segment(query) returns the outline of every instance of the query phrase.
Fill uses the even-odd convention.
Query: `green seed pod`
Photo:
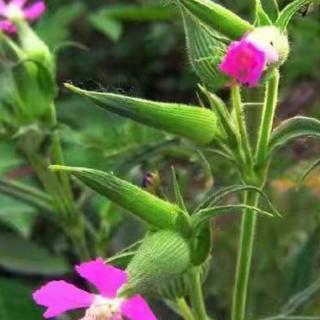
[[[119,292],[119,296],[130,296],[137,293],[148,294],[157,292],[157,289],[164,289],[167,285],[170,286],[171,281],[184,274],[191,265],[190,250],[189,244],[181,234],[174,231],[166,230],[165,230],[154,233],[146,238],[129,264],[126,270],[128,274],[128,282]]]
[[[164,130],[170,133],[176,134],[194,141],[200,144],[208,144],[214,140],[221,138],[222,134],[219,127],[216,116],[211,110],[203,108],[180,104],[156,102],[152,101],[115,94],[102,92],[87,91],[74,86],[70,84],[66,84],[67,88],[80,95],[86,97],[99,106],[106,110],[131,119],[149,126]]]
[[[88,186],[102,195],[106,197],[120,206],[128,210],[133,214],[154,228],[159,229],[172,229],[187,230],[187,224],[186,217],[178,207],[166,201],[161,199],[146,191],[124,180],[120,179],[111,173],[86,168],[57,166],[58,165],[49,167],[54,171],[64,171],[68,172],[76,177]]]

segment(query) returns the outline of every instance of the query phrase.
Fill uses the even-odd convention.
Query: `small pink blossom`
[[[75,268],[78,273],[96,287],[98,294],[95,294],[82,290],[67,282],[62,280],[58,281],[51,281],[33,293],[33,298],[37,304],[47,307],[44,317],[49,318],[55,317],[68,311],[82,308],[86,309],[85,316],[79,320],[121,320],[123,316],[131,320],[157,320],[155,316],[144,299],[139,294],[127,299],[117,297],[117,292],[127,281],[127,276],[126,272],[112,266],[104,263],[103,259],[99,258],[98,259],[80,264]]]
[[[33,4],[27,5],[28,0],[0,0],[0,30],[10,34],[13,34],[17,32],[17,28],[12,20],[19,18],[25,19],[30,22],[34,22],[41,16],[42,16],[46,9],[45,3],[41,0],[37,1]]]
[[[271,44],[266,44],[262,41],[254,41],[250,39],[250,34],[239,41],[235,41],[231,43],[225,56],[222,62],[219,66],[221,71],[232,78],[241,83],[252,87],[257,86],[268,63],[273,63],[278,61],[278,54]]]

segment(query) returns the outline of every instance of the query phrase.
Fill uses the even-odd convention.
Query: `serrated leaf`
[[[222,35],[215,31],[210,29],[186,10],[182,8],[181,11],[183,19],[186,38],[186,42],[189,60],[194,71],[201,80],[203,84],[211,90],[215,90],[224,86],[227,82],[228,78],[220,72],[218,66],[222,59],[226,51],[228,39],[224,38]]]
[[[207,0],[176,0],[188,11],[203,23],[207,25],[214,30],[219,32],[223,35],[231,39],[239,39],[244,36],[247,32],[251,31],[255,28],[252,25],[224,7],[220,5],[213,1]]]
[[[65,86],[72,91],[91,100],[92,102],[106,110],[155,128],[164,130],[168,132],[176,134],[194,141],[200,144],[207,144],[216,139],[220,139],[221,133],[217,121],[216,115],[211,111],[207,109],[198,107],[181,104],[171,103],[156,102],[148,100],[110,93],[84,90],[67,83]]]
[[[37,307],[32,299],[32,289],[29,287],[22,284],[21,281],[18,281],[11,279],[0,278],[0,320],[15,320],[23,318],[23,320],[40,320],[44,318],[41,314],[41,309]]]
[[[269,155],[276,149],[280,147],[297,138],[306,137],[320,137],[320,121],[314,118],[305,117],[297,116],[282,122],[272,133],[269,145]]]
[[[62,258],[56,257],[50,254],[44,249],[33,243],[9,233],[2,233],[0,236],[0,266],[10,271],[26,274],[32,274],[48,276],[60,275],[67,273],[70,269],[69,265]]]
[[[165,201],[126,181],[118,178],[113,174],[97,170],[85,168],[57,166],[51,166],[51,169],[55,171],[65,171],[75,176],[92,189],[109,199],[120,206],[128,210],[135,215],[154,228],[166,229],[167,228],[177,228],[177,226],[180,222],[180,218],[182,214],[179,208],[169,202]]]
[[[298,12],[300,8],[307,4],[312,2],[312,0],[295,0],[287,5],[280,13],[278,18],[275,23],[276,27],[278,27],[281,31],[285,31],[290,21],[294,15]]]

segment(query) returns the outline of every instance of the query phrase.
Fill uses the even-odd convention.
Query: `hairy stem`
[[[177,301],[177,303],[179,307],[181,314],[184,320],[196,320],[191,310],[186,302],[184,298],[179,298]]]
[[[233,85],[231,88],[231,94],[232,102],[236,117],[238,129],[240,136],[240,148],[243,150],[245,157],[247,167],[251,168],[252,166],[252,156],[250,144],[249,140],[246,126],[243,106],[241,98],[240,87],[237,85]]]
[[[191,288],[190,292],[190,296],[192,304],[192,307],[195,314],[197,320],[206,320],[207,318],[206,309],[204,301],[203,293],[202,292],[202,288],[199,269],[195,268],[192,273],[191,280],[191,284],[190,288]]]
[[[240,238],[234,290],[233,295],[232,311],[231,320],[245,320],[249,278],[251,266],[254,240],[257,216],[251,209],[247,209],[242,217],[240,234]],[[254,173],[261,188],[263,187],[268,173],[268,158],[267,158],[269,142],[272,130],[274,117],[278,98],[279,74],[278,70],[275,70],[272,77],[267,83],[258,137],[257,147],[255,155],[255,161]],[[259,195],[248,190],[245,197],[245,204],[254,207],[258,206],[259,199]],[[251,167],[247,167],[242,169],[246,172]],[[240,99],[234,93],[233,99]]]
[[[238,252],[238,257],[235,282],[233,296],[232,311],[231,320],[244,320],[245,318],[247,296],[249,277],[251,269],[251,264],[253,249],[253,244],[254,240],[257,215],[252,209],[246,209],[242,217],[241,223],[240,240]],[[247,191],[245,197],[245,204],[256,207],[259,201],[259,194],[255,193],[251,191]]]
[[[265,97],[265,101],[263,107],[263,113],[262,111],[260,126],[258,135],[258,139],[256,151],[256,162],[258,166],[263,165],[266,160],[268,152],[268,146],[272,130],[273,125],[273,121],[276,109],[278,99],[279,75],[279,71],[275,70],[272,78],[268,82],[266,86]]]

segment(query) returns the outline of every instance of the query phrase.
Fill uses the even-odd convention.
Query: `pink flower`
[[[221,71],[241,83],[252,87],[257,86],[268,63],[273,63],[278,61],[278,54],[271,44],[264,43],[263,41],[255,41],[250,39],[250,34],[239,41],[235,41],[231,43],[225,56],[222,62],[219,66]]]
[[[44,1],[40,0],[30,5],[26,5],[28,0],[0,0],[0,30],[10,34],[16,33],[17,29],[15,25],[12,21],[15,19],[20,18],[24,19],[30,22],[32,22],[38,19],[45,12],[46,8]]]
[[[117,290],[127,282],[127,273],[110,265],[106,265],[102,258],[98,259],[81,264],[75,268],[82,278],[87,280],[95,286],[100,294],[94,294],[80,289],[69,283],[62,280],[58,281],[51,281],[33,293],[33,298],[37,304],[47,307],[44,317],[49,318],[55,317],[67,311],[76,309],[85,308],[86,312],[84,316],[81,320],[121,320],[123,316],[131,320],[156,320],[155,316],[144,299],[139,294],[127,299],[117,297]]]

